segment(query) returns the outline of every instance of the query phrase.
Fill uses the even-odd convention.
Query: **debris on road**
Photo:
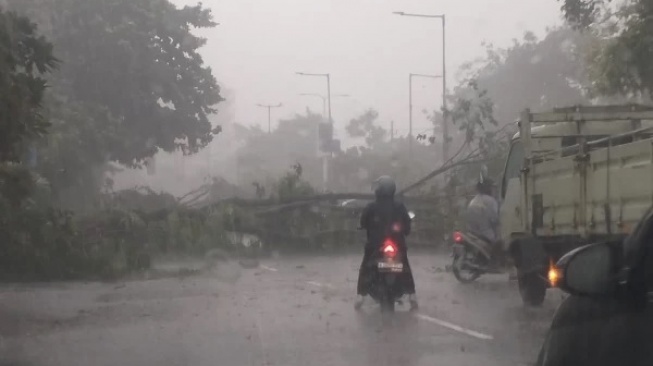
[[[251,269],[259,267],[260,264],[258,260],[256,259],[242,259],[240,260],[239,261],[240,266],[247,269]]]

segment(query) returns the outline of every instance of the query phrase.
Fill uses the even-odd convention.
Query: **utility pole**
[[[268,133],[271,133],[271,109],[273,108],[277,108],[282,106],[282,103],[277,104],[279,105],[266,105],[258,104],[256,105],[260,107],[267,108],[268,110]]]
[[[394,139],[394,121],[391,121],[390,124],[390,141],[393,141]]]

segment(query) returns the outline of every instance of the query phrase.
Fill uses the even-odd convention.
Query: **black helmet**
[[[396,185],[394,180],[389,176],[384,175],[378,178],[373,182],[372,187],[376,197],[393,197],[396,191]]]
[[[488,176],[487,166],[483,166],[479,175],[479,179],[477,184],[476,187],[478,191],[484,194],[486,194],[491,195],[492,190],[495,186],[495,185],[494,181]]]

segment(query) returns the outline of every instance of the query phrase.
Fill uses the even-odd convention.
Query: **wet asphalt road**
[[[470,285],[461,285],[444,269],[449,260],[445,255],[411,253],[420,304],[417,314],[407,313],[407,305],[399,306],[394,316],[382,317],[376,304],[368,301],[360,314],[353,310],[356,277],[360,258],[356,256],[264,259],[258,268],[246,269],[234,262],[220,264],[215,271],[196,276],[112,283],[0,286],[0,365],[96,366],[113,365],[165,366],[169,365],[226,366],[255,365],[425,365],[484,366],[528,365],[534,362],[548,324],[561,297],[560,293],[550,291],[542,308],[526,308],[522,306],[514,282],[509,282],[506,275],[487,276]]]

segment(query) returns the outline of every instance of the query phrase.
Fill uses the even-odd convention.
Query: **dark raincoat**
[[[370,276],[367,269],[371,267],[366,265],[376,250],[378,250],[388,234],[393,230],[393,225],[397,224],[401,226],[401,234],[392,236],[399,239],[397,244],[402,254],[404,265],[407,270],[404,274],[405,286],[406,293],[411,294],[415,293],[415,286],[414,281],[407,256],[407,247],[405,237],[410,234],[411,228],[411,221],[406,208],[403,203],[395,201],[393,197],[380,196],[373,202],[368,204],[363,211],[360,221],[360,227],[366,230],[367,236],[364,255],[359,274],[357,290],[358,294],[363,295],[367,295]]]

